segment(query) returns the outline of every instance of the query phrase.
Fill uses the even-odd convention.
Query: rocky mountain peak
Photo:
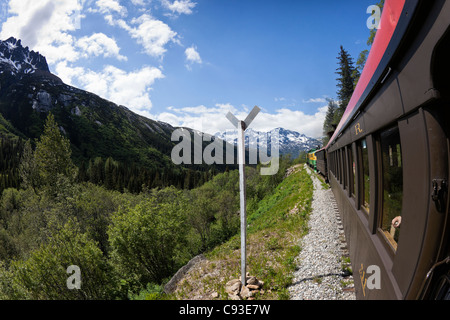
[[[50,72],[47,62],[45,57],[34,51],[30,51],[28,47],[23,47],[20,39],[15,39],[13,36],[8,39],[3,41],[0,40],[0,71],[4,72],[6,69],[14,74],[23,73],[28,74],[36,72],[38,70],[46,72]]]
[[[268,145],[270,145],[272,137],[277,137],[279,145],[280,154],[289,154],[294,158],[298,157],[301,151],[307,151],[314,148],[314,149],[321,145],[321,143],[318,139],[312,138],[298,132],[282,128],[277,128],[267,132],[261,132],[250,128],[245,131],[245,144],[247,148],[252,148],[257,149],[261,135],[265,135]],[[216,137],[233,144],[237,145],[237,130],[230,130],[225,132],[217,132],[215,135]]]

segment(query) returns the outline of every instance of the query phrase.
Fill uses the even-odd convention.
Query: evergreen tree
[[[359,80],[365,65],[369,52],[368,50],[363,50],[360,54],[356,63],[356,66],[353,72],[354,84],[354,88],[356,88],[356,86]]]
[[[113,189],[115,184],[114,183],[114,178],[113,173],[116,167],[116,165],[111,157],[108,157],[105,163],[105,177],[104,186],[108,189]]]
[[[30,139],[25,144],[21,160],[19,167],[19,174],[22,181],[22,187],[26,189],[31,187],[36,193],[36,188],[38,185],[38,181],[39,181],[36,168],[36,162],[34,158],[33,150],[32,149]]]
[[[70,143],[68,139],[62,136],[54,117],[50,112],[49,114],[44,129],[44,131],[36,145],[36,149],[34,153],[34,159],[40,184],[47,187],[52,194],[56,194],[57,190],[58,180],[62,177],[66,178],[72,181],[75,179],[77,171],[76,168],[71,159],[71,152]]]
[[[349,53],[341,45],[339,56],[337,57],[339,66],[336,73],[339,75],[337,87],[339,88],[337,95],[339,102],[339,113],[343,114],[350,100],[354,90],[354,73],[355,69],[353,60]]]
[[[328,101],[328,107],[323,127],[323,143],[324,145],[328,144],[329,138],[331,138],[327,135],[334,130],[334,118],[336,111],[339,107],[336,102],[332,99],[327,99]]]

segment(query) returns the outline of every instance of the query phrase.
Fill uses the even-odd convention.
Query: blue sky
[[[326,108],[325,97],[336,98],[336,80],[337,56],[341,44],[356,59],[360,52],[368,48],[366,44],[369,33],[366,22],[369,17],[366,11],[369,6],[375,4],[378,0],[318,1],[286,0],[36,0],[0,0],[0,39],[5,40],[11,36],[22,39],[22,44],[46,56],[51,70],[66,83],[85,89],[152,119],[168,122],[174,126],[185,126],[211,133],[232,129],[225,115],[229,110],[242,119],[256,104],[263,110],[251,125],[256,129],[265,130],[282,127],[317,137],[321,135]]]

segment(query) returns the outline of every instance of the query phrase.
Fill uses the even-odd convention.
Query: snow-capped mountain
[[[294,158],[298,157],[301,151],[307,151],[311,149],[316,148],[321,145],[320,141],[300,133],[282,128],[277,128],[267,132],[261,132],[250,128],[245,131],[245,143],[246,147],[256,149],[268,141],[267,146],[268,151],[270,151],[271,145],[271,137],[278,137],[279,149],[280,154],[284,155],[289,154]],[[227,130],[229,131],[215,133],[215,136],[227,142],[237,145],[237,130]],[[266,139],[260,142],[259,138]]]
[[[21,41],[12,37],[4,41],[0,41],[0,61],[3,65],[4,69],[7,67],[8,71],[10,71],[12,75],[16,75],[20,73],[29,74],[35,73],[38,69],[39,71],[50,72],[46,59],[46,58],[39,54],[39,52],[30,51],[28,47],[24,48],[21,44]],[[4,71],[2,69],[2,74]]]

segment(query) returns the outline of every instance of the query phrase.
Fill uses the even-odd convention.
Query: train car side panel
[[[364,299],[408,299],[446,297],[450,296],[450,266],[449,223],[450,109],[450,63],[448,57],[450,50],[450,1],[407,1],[400,16],[394,0],[387,0],[387,9],[383,13],[385,20],[391,10],[399,20],[398,29],[391,35],[385,31],[377,34],[378,39],[388,35],[391,42],[385,56],[380,61],[389,61],[386,66],[380,63],[370,82],[356,90],[339,126],[326,148],[328,165],[328,177],[341,214],[353,264],[357,297]],[[379,287],[373,288],[370,278],[376,268],[380,274]],[[373,70],[377,65],[373,65],[364,70]],[[378,69],[387,67],[380,75]],[[415,8],[412,15],[408,8]]]
[[[356,211],[352,209],[354,205],[353,200],[347,197],[339,182],[337,181],[335,176],[331,174],[329,180],[333,190],[339,189],[342,191],[335,193],[335,197],[342,220],[347,222],[344,225],[344,230],[349,247],[350,257],[352,263],[356,294],[359,299],[369,299],[373,300],[382,299],[392,300],[401,299],[402,295],[391,272],[386,271],[392,267],[392,263],[387,253],[379,254],[380,250],[383,246],[382,242],[376,236],[372,235],[367,231],[369,227],[367,218],[362,210]]]

